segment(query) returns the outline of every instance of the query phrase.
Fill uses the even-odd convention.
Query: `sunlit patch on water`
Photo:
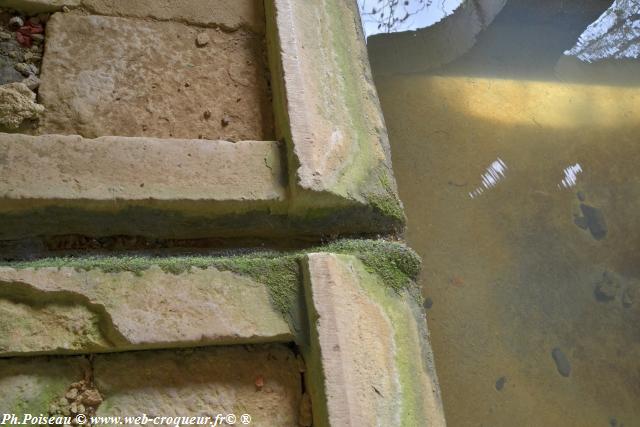
[[[480,196],[484,191],[493,187],[497,185],[500,180],[504,178],[506,173],[507,167],[506,163],[498,157],[487,169],[485,173],[481,176],[482,181],[482,185],[478,187],[473,191],[469,193],[469,197],[474,198]]]
[[[576,185],[577,181],[578,174],[579,174],[583,171],[581,165],[577,163],[569,166],[564,169],[564,177],[561,182],[558,186],[560,188],[570,188]]]

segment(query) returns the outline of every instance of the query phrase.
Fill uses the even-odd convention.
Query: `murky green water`
[[[459,65],[454,73],[440,72],[435,75],[402,75],[380,78],[376,81],[390,135],[395,173],[409,220],[407,241],[424,259],[421,279],[427,301],[429,324],[448,426],[640,426],[640,87],[620,85],[613,86],[504,75],[499,77],[463,70]]]

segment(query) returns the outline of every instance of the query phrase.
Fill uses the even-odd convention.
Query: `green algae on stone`
[[[105,256],[44,258],[39,260],[31,261],[5,263],[0,265],[18,269],[55,267],[59,268],[67,267],[85,271],[97,269],[107,273],[113,273],[127,271],[138,275],[153,266],[159,266],[164,272],[177,275],[188,271],[192,268],[199,268],[204,269],[212,267],[222,271],[228,271],[247,276],[267,286],[274,306],[284,314],[288,312],[295,298],[299,281],[299,269],[295,256],[281,256],[271,253],[256,255],[244,255],[235,257],[191,256],[155,257],[143,256]]]
[[[290,312],[295,302],[301,277],[299,262],[306,253],[317,252],[332,252],[340,254],[352,254],[359,258],[370,272],[377,274],[388,287],[396,291],[411,288],[420,270],[421,261],[415,252],[403,244],[384,240],[364,240],[351,239],[343,240],[297,252],[264,252],[235,256],[180,256],[156,257],[137,255],[44,258],[38,260],[0,263],[0,265],[17,269],[54,267],[58,268],[67,267],[86,271],[96,269],[109,273],[128,271],[138,275],[153,266],[157,266],[167,273],[176,274],[187,272],[192,268],[214,268],[247,276],[267,286],[273,305],[285,315]]]

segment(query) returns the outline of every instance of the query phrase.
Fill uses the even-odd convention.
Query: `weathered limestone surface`
[[[65,358],[24,358],[4,359],[0,360],[0,414],[12,413],[20,416],[24,414],[40,415],[47,412],[50,403],[55,399],[63,396],[65,391],[70,384],[85,377],[85,373],[89,371],[89,362],[83,357],[67,357]]]
[[[43,106],[35,102],[36,96],[24,83],[9,83],[11,84],[0,85],[0,129],[4,128],[9,129],[17,129],[25,120],[37,118],[44,110]]]
[[[89,16],[72,13],[53,14],[47,25],[46,52],[43,60],[39,96],[45,110],[38,133],[79,134],[86,137],[111,135],[171,138],[242,140],[273,140],[273,121],[263,37],[245,30],[225,32],[218,29],[194,27],[177,22],[164,22],[105,16]],[[203,33],[208,36],[209,42],[203,46],[196,46],[196,36]]]
[[[72,7],[80,6],[81,0],[3,0],[2,6],[19,10],[29,13],[54,12],[60,10],[63,6]]]
[[[450,62],[464,54],[475,44],[477,35],[490,25],[493,20],[506,4],[506,0],[480,0],[462,2],[458,8],[451,14],[432,26],[418,30],[374,35],[368,38],[367,46],[372,67],[376,75],[385,75],[397,73],[418,72],[437,68]]]
[[[7,239],[36,234],[97,233],[101,235],[118,234],[175,234],[196,233],[199,229],[206,237],[207,227],[215,227],[213,219],[222,216],[276,208],[285,198],[280,149],[276,142],[250,141],[239,142],[191,140],[162,140],[151,138],[104,137],[96,139],[84,139],[78,136],[44,135],[39,137],[0,133],[0,214],[5,220],[0,225],[0,238]],[[228,229],[248,228],[249,224],[236,221]],[[189,218],[207,218],[202,224],[192,224]]]
[[[139,352],[96,356],[94,363],[94,374],[97,387],[105,397],[105,401],[98,407],[97,415],[149,414],[172,416],[190,416],[235,413],[238,417],[237,425],[241,425],[240,414],[249,414],[252,420],[251,425],[264,426],[297,426],[301,396],[300,375],[295,355],[285,346],[251,347],[231,347],[181,351]],[[264,384],[261,388],[256,386],[257,379],[262,377]]]
[[[252,416],[251,425],[266,426],[297,426],[302,395],[299,364],[294,353],[284,345],[241,346],[171,351],[149,351],[95,356],[92,362],[83,357],[43,358],[0,359],[0,414],[13,413],[21,420],[24,414],[47,415],[51,403],[58,402],[73,383],[89,378],[95,381],[93,385],[104,400],[98,407],[96,415],[103,416],[197,416],[214,416],[218,413],[226,414],[233,413],[238,416],[237,424],[241,425],[239,415],[246,413]],[[261,387],[255,386],[259,378],[262,383]]]
[[[330,207],[366,206],[382,218],[376,225],[379,231],[401,226],[404,218],[392,174],[387,135],[376,92],[372,80],[358,14],[356,3],[333,0],[318,2],[304,2],[289,0],[275,0],[274,5],[267,5],[267,25],[274,25],[268,31],[271,52],[270,56],[279,136],[288,141],[290,162],[292,170],[290,177],[295,197],[292,212],[297,213]]]
[[[311,346],[306,358],[310,373],[309,385],[314,409],[314,425],[322,426],[405,425],[445,426],[445,422],[427,334],[424,314],[418,303],[406,291],[396,294],[375,276],[367,272],[360,261],[352,256],[316,253],[308,255],[305,285],[312,333]]]
[[[265,20],[263,3],[258,0],[169,0],[82,0],[82,6],[93,13],[107,15],[142,17],[147,17],[160,20],[171,20],[204,26],[219,26],[226,30],[236,30],[242,28],[249,29],[256,33],[264,33]]]
[[[99,270],[81,271],[66,267],[59,269],[53,267],[20,269],[0,267],[0,355],[17,355],[42,352],[51,353],[64,353],[86,351],[108,351],[156,347],[178,347],[193,345],[291,341],[293,337],[283,316],[272,306],[266,286],[251,279],[231,272],[195,268],[180,274],[167,273],[157,266],[153,266],[137,275],[130,272],[107,273]]]

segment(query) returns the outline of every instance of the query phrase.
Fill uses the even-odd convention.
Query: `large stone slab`
[[[263,37],[242,29],[232,32],[224,32],[219,29],[195,27],[180,23],[67,13],[56,13],[47,22],[46,53],[43,57],[39,98],[45,109],[38,133],[79,134],[86,137],[111,135],[171,138],[242,140],[273,140],[273,119]],[[196,44],[196,36],[207,36],[209,41],[205,46]]]
[[[394,291],[376,275],[369,273],[363,264],[354,256],[323,253],[311,253],[307,257],[305,284],[311,332],[311,343],[306,353],[309,375],[308,382],[313,404],[314,425],[321,426],[405,425],[445,426],[445,421],[426,328],[426,321],[421,307],[408,290]]]
[[[169,273],[157,266],[152,265],[142,271],[105,272],[99,269],[81,271],[68,267],[18,268],[0,267],[0,356],[51,353],[118,351],[141,348],[176,347],[216,344],[293,341],[293,336],[282,314],[273,306],[269,291],[265,285],[245,276],[212,268],[190,268],[181,273]]]
[[[258,232],[253,227],[271,228],[267,225],[258,223],[277,211],[284,201],[285,191],[280,149],[276,142],[248,141],[239,142],[188,140],[162,140],[151,138],[106,137],[95,139],[84,139],[78,136],[44,135],[39,137],[0,133],[0,239],[12,239],[40,234],[57,234],[112,235],[116,234],[203,237],[215,232],[226,233]],[[256,217],[243,220],[242,215]]]
[[[267,32],[269,39],[270,59],[275,102],[278,138],[286,139],[289,149],[289,163],[293,197],[292,213],[300,215],[317,214],[328,209],[352,209],[352,216],[380,231],[403,227],[404,216],[392,174],[387,134],[375,89],[371,76],[356,3],[333,0],[314,2],[303,2],[292,0],[277,0],[267,3]]]
[[[97,356],[94,361],[94,375],[97,388],[106,400],[97,409],[97,416],[121,416],[130,414],[156,416],[214,416],[219,413],[237,415],[236,425],[242,425],[240,415],[250,414],[252,426],[297,426],[302,393],[299,366],[294,353],[284,346],[250,347],[231,347],[182,351],[138,352]]]

